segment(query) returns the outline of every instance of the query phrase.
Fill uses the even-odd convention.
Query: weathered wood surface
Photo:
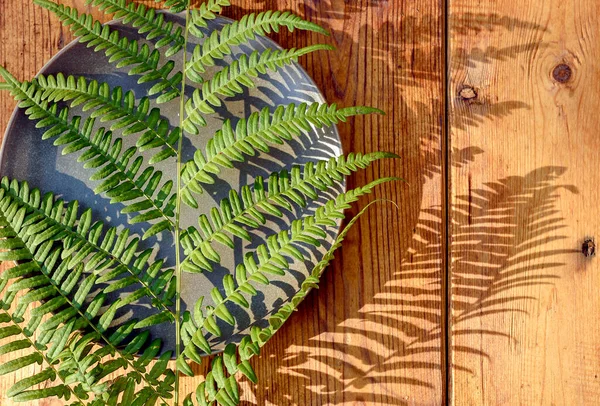
[[[441,155],[443,104],[442,11],[438,1],[344,1],[304,2],[239,0],[227,15],[233,17],[270,8],[291,10],[328,28],[333,34],[328,38],[299,32],[278,34],[273,37],[286,48],[324,42],[336,45],[337,51],[306,57],[300,61],[323,91],[328,101],[344,105],[369,105],[385,109],[387,116],[358,118],[340,126],[345,152],[387,150],[401,154],[403,160],[378,165],[350,180],[350,186],[362,183],[377,176],[390,175],[403,176],[409,183],[385,186],[370,198],[387,198],[399,203],[399,210],[382,204],[371,210],[351,233],[341,253],[327,272],[321,290],[313,292],[283,330],[266,346],[262,355],[254,364],[261,379],[257,387],[244,386],[244,398],[248,404],[299,405],[343,404],[388,405],[411,404],[434,405],[443,403],[443,378],[442,285]],[[0,62],[22,79],[31,78],[51,56],[72,39],[69,33],[47,12],[22,0],[0,0]],[[5,93],[0,98],[0,127],[5,128],[14,104]],[[14,379],[4,377],[0,382],[0,404],[11,404],[3,395]],[[198,379],[185,381],[185,388],[194,390]],[[79,0],[71,3],[88,10]]]
[[[598,233],[599,167],[597,140],[600,116],[594,112],[600,92],[599,24],[600,3],[591,0],[509,1],[449,0],[446,9],[438,1],[237,1],[227,16],[234,17],[268,8],[289,9],[331,30],[330,39],[300,32],[275,34],[274,38],[286,48],[325,41],[338,47],[337,51],[302,58],[301,62],[330,101],[342,105],[365,104],[385,109],[387,116],[359,118],[339,127],[346,151],[390,150],[403,156],[402,161],[381,164],[349,180],[354,185],[380,175],[402,175],[409,183],[386,186],[374,195],[398,201],[400,210],[380,205],[368,213],[350,235],[332,267],[327,272],[321,289],[313,293],[254,363],[261,380],[259,386],[244,385],[245,404],[302,405],[443,405],[535,405],[597,404],[600,391],[600,279],[597,259],[584,257],[579,251],[584,239]],[[0,62],[21,78],[31,78],[71,37],[53,16],[23,0],[0,0]],[[6,94],[0,94],[0,127],[5,128],[14,104]],[[11,404],[3,395],[14,379],[0,378],[0,405]],[[447,304],[451,334],[443,330]],[[184,386],[192,391],[198,380],[185,379]],[[446,164],[442,147],[447,149],[448,180],[444,176]],[[447,220],[451,246],[445,245]],[[447,343],[450,349],[449,364],[445,365]],[[442,271],[447,257],[450,275]],[[84,10],[83,0],[72,3]],[[446,71],[450,80],[445,95]]]
[[[580,251],[584,239],[598,234],[600,225],[598,214],[600,164],[597,141],[600,118],[596,111],[600,94],[600,67],[597,57],[600,51],[600,2],[587,0],[513,1],[488,1],[450,0],[450,148],[479,152],[470,164],[451,166],[451,205],[452,355],[451,402],[456,405],[589,405],[600,403],[600,266],[597,258],[585,258]]]

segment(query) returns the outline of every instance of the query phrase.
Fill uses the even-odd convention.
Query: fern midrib
[[[176,266],[175,265],[176,288],[176,301],[175,322],[176,334],[175,353],[175,359],[178,359],[181,352],[181,300],[182,280],[181,245],[181,232],[180,227],[182,200],[181,185],[181,164],[183,141],[183,131],[178,141],[177,148],[176,186],[177,190],[176,198],[175,219],[175,230],[174,230]],[[187,57],[187,51],[186,46],[188,42],[189,27],[190,21],[190,0],[187,0],[185,10],[184,42],[183,53],[183,65],[185,68]],[[183,123],[185,111],[185,97],[186,75],[183,73],[181,83],[179,112],[180,128]],[[174,397],[174,406],[179,406],[180,376],[180,367],[176,364],[175,374]]]
[[[25,201],[17,194],[13,193],[12,189],[9,188],[4,191],[17,201],[24,207],[26,207],[33,212],[46,219],[54,226],[58,227],[69,236],[82,242],[89,247],[96,251],[101,253],[116,263],[126,269],[128,273],[135,277],[138,283],[143,286],[156,301],[159,304],[163,311],[167,311],[173,314],[172,312],[150,288],[148,284],[139,278],[138,275],[131,271],[128,265],[122,262],[120,258],[117,257],[108,251],[91,242],[70,228],[57,221],[38,208],[36,208]]]
[[[20,331],[20,335],[24,337],[30,343],[32,348],[37,352],[54,372],[61,381],[63,383],[64,387],[68,388],[70,393],[83,405],[85,405],[85,403],[70,386],[61,375],[55,367],[51,360],[46,356],[44,352],[38,349],[35,342],[31,338],[31,337],[24,333],[23,329],[18,323],[14,321],[11,314],[6,310],[0,307],[1,312],[6,315],[10,318],[12,324],[17,327]]]
[[[146,72],[150,71],[155,74],[158,74],[163,81],[163,83],[167,83],[170,88],[176,92],[176,95],[180,95],[180,90],[172,82],[169,78],[169,72],[165,74],[165,73],[149,64],[137,53],[132,52],[128,47],[123,47],[118,41],[116,42],[112,40],[110,35],[106,38],[97,34],[92,30],[91,30],[67,13],[60,9],[59,5],[51,1],[41,0],[34,0],[35,3],[47,8],[56,14],[70,27],[76,26],[86,31],[87,35],[92,36],[96,39],[100,39],[105,42],[107,42],[116,47],[122,52],[126,53],[128,57],[134,59],[138,65],[140,65],[146,68]],[[129,46],[132,42],[124,37],[118,37],[121,39],[125,38]],[[79,17],[87,14],[78,14]],[[72,32],[75,29],[71,28]],[[120,60],[125,58],[119,58]]]
[[[300,191],[301,188],[306,185],[313,186],[311,182],[316,180],[320,177],[327,173],[326,169],[322,172],[315,172],[312,176],[305,178],[303,177],[301,181],[293,184],[293,178],[291,181],[290,187],[282,191],[281,189],[276,193],[270,193],[267,191],[262,198],[253,202],[253,204],[247,207],[237,215],[231,218],[229,221],[225,222],[208,236],[205,237],[202,242],[208,241],[213,242],[217,234],[222,232],[228,226],[237,222],[251,211],[266,202],[270,202],[279,197],[288,196],[291,190]],[[183,262],[184,265],[192,256],[193,252],[201,251],[199,247],[191,252]],[[344,169],[350,166],[346,163],[343,165],[336,166],[336,172],[340,169]],[[273,205],[280,206],[277,202],[273,202]]]
[[[263,30],[266,26],[270,28],[272,23],[279,25],[278,22],[280,14],[272,14],[268,19],[264,19],[259,22],[255,19],[253,24],[240,31],[235,35],[227,38],[226,42],[221,42],[217,41],[215,45],[209,44],[207,51],[202,48],[203,54],[199,57],[195,61],[193,57],[187,66],[184,66],[184,75],[188,69],[193,69],[198,72],[205,67],[206,59],[216,57],[213,53],[223,46],[227,46],[228,49],[247,37],[248,33],[255,31],[258,26]],[[235,24],[239,26],[239,22],[236,21],[229,26]],[[219,34],[220,37],[222,30]]]
[[[214,77],[208,82],[210,91],[206,94],[202,93],[202,98],[189,113],[187,118],[184,120],[184,124],[190,121],[189,116],[190,115],[200,110],[201,106],[208,103],[209,98],[218,94],[227,89],[232,83],[236,83],[239,78],[247,76],[250,71],[266,67],[271,64],[276,64],[279,62],[285,62],[292,58],[296,58],[305,54],[309,50],[299,49],[293,52],[289,51],[280,52],[280,54],[277,58],[271,59],[259,57],[259,60],[257,64],[253,66],[250,65],[250,60],[243,70],[238,63],[239,70],[232,76],[230,66],[216,73]],[[210,83],[219,77],[227,68],[228,80],[215,89],[210,89]]]
[[[94,100],[102,103],[102,106],[107,107],[112,107],[113,112],[118,112],[124,115],[128,118],[133,118],[136,120],[127,125],[128,128],[133,124],[139,124],[144,126],[144,128],[136,132],[150,132],[156,137],[162,140],[164,144],[172,151],[176,153],[176,149],[163,137],[153,128],[149,126],[147,122],[139,119],[137,112],[136,107],[133,108],[134,111],[129,111],[118,102],[114,101],[99,94],[93,95],[77,88],[72,88],[55,85],[49,83],[43,86],[38,83],[36,86],[41,89],[56,91],[62,91],[67,92],[78,97],[85,97],[87,101]],[[77,98],[74,96],[69,96],[60,98],[65,101]]]
[[[281,121],[267,129],[260,129],[259,131],[249,134],[242,138],[236,140],[231,144],[209,158],[206,159],[206,163],[201,167],[199,167],[194,176],[183,186],[182,191],[186,189],[191,181],[202,182],[197,179],[201,176],[202,169],[209,164],[215,164],[215,157],[226,155],[227,152],[236,151],[241,143],[246,142],[252,144],[254,140],[259,138],[262,133],[274,132],[289,125],[304,121],[306,119],[307,113],[305,113],[300,116],[295,116],[292,120],[288,121],[281,120]],[[325,112],[322,114],[316,113],[310,117],[317,119],[324,118],[331,119],[333,118],[337,120],[334,113]],[[194,162],[193,159],[188,162]]]

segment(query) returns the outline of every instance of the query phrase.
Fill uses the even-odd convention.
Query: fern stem
[[[70,228],[55,220],[54,218],[46,216],[44,212],[32,206],[20,197],[18,193],[13,193],[13,190],[7,188],[6,193],[10,194],[13,199],[18,201],[20,205],[26,207],[34,213],[40,216],[46,217],[48,222],[52,223],[52,227],[57,227],[66,233],[67,237],[73,238],[84,243],[86,245],[96,251],[101,253],[107,257],[109,257],[116,263],[126,269],[133,276],[137,276],[122,260],[110,252],[91,242]],[[151,289],[149,285],[140,278],[138,278],[138,283],[140,283],[152,297],[162,310],[173,314],[172,312]]]
[[[87,404],[81,399],[73,389],[69,386],[61,375],[55,367],[51,360],[47,358],[43,351],[39,350],[35,343],[30,336],[25,333],[20,325],[14,320],[9,312],[3,308],[0,307],[1,312],[10,318],[12,324],[20,330],[20,334],[30,343],[32,348],[38,353],[59,378],[63,383],[64,387],[68,389],[71,394],[83,405]]]
[[[181,267],[181,232],[180,227],[182,198],[181,200],[181,172],[182,162],[181,162],[183,139],[183,133],[178,140],[177,151],[177,192],[175,216],[175,250],[176,264],[175,268],[176,286],[176,309],[175,313],[176,343],[176,351],[175,358],[178,359],[181,352],[181,278],[182,274]],[[187,62],[187,51],[186,46],[188,42],[189,27],[190,21],[190,1],[186,0],[185,13],[184,42],[183,51],[183,67]],[[181,81],[180,100],[180,108],[179,113],[180,125],[183,124],[185,111],[185,95],[186,77],[184,74]],[[180,374],[180,369],[177,364],[175,373],[176,377],[175,383],[174,406],[179,406]]]

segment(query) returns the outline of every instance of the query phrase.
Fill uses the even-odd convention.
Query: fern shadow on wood
[[[439,206],[422,211],[414,237],[401,266],[379,291],[355,313],[341,317],[335,328],[322,331],[317,336],[289,337],[291,344],[288,348],[270,348],[266,356],[280,360],[276,371],[287,376],[288,386],[275,388],[279,397],[293,404],[352,404],[369,400],[370,404],[392,405],[411,404],[408,397],[419,391],[433,390],[431,382],[413,376],[423,377],[441,368],[439,343],[442,335],[439,310],[441,306],[441,274],[436,260],[442,240],[438,231],[442,220]],[[529,286],[533,289],[549,289],[555,280],[561,276],[564,255],[580,255],[579,251],[569,248],[555,249],[552,245],[565,240],[560,230],[565,227],[561,213],[556,210],[561,193],[577,193],[576,187],[560,184],[560,177],[566,168],[542,167],[523,176],[512,176],[474,188],[470,196],[459,196],[457,200],[465,203],[454,208],[452,215],[453,251],[458,259],[453,265],[452,308],[454,312],[451,322],[453,335],[474,335],[503,340],[505,345],[518,347],[507,325],[496,323],[497,329],[477,330],[462,327],[466,321],[491,317],[512,317],[523,311],[525,302],[538,300],[536,295],[525,296],[514,294],[520,287]],[[489,355],[486,349],[466,346],[452,346],[451,352],[467,354],[473,362],[485,362]],[[404,389],[390,393],[380,391],[392,382]],[[453,365],[455,373],[469,373],[467,366],[457,363]],[[535,256],[527,254],[535,248]]]

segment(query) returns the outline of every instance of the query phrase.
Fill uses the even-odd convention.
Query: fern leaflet
[[[202,183],[211,185],[214,181],[212,176],[220,173],[221,168],[233,168],[233,161],[244,162],[246,156],[252,156],[258,151],[269,152],[268,144],[280,144],[312,129],[312,125],[319,127],[328,126],[346,121],[351,116],[362,114],[367,114],[380,111],[376,109],[364,107],[354,107],[338,109],[335,104],[330,105],[315,103],[308,105],[304,103],[299,105],[280,106],[271,114],[266,107],[260,112],[252,113],[247,119],[241,119],[233,130],[229,120],[225,122],[221,129],[208,142],[204,153],[197,149],[193,159],[185,163],[182,173],[183,186],[181,190],[183,201],[191,207],[197,207],[197,203],[192,193],[199,194],[203,192]]]
[[[220,262],[219,256],[211,245],[215,241],[227,247],[233,248],[233,242],[227,233],[249,241],[250,236],[244,227],[255,228],[266,222],[263,212],[279,217],[283,215],[280,209],[292,210],[292,203],[305,207],[307,198],[318,199],[318,191],[325,191],[337,181],[342,181],[343,177],[366,167],[376,160],[383,158],[397,158],[395,154],[381,153],[371,154],[350,154],[346,157],[342,156],[325,161],[310,162],[302,169],[298,166],[293,167],[290,173],[286,170],[274,173],[266,181],[261,177],[257,177],[253,186],[243,186],[240,193],[233,190],[229,191],[229,197],[222,200],[217,208],[213,208],[210,213],[210,218],[203,213],[198,220],[201,233],[195,228],[189,228],[182,236],[181,244],[187,257],[182,264],[183,270],[189,272],[212,271],[212,262]]]
[[[86,4],[90,4],[107,13],[112,14],[118,19],[122,19],[123,23],[129,24],[138,29],[138,33],[145,35],[148,41],[154,40],[153,44],[157,50],[168,45],[170,47],[165,50],[165,56],[170,57],[174,55],[182,49],[184,45],[184,39],[181,26],[174,29],[174,23],[170,21],[165,21],[165,14],[157,11],[142,4],[129,3],[125,0],[86,0]]]
[[[140,152],[156,148],[162,149],[149,160],[150,165],[176,155],[176,150],[174,146],[181,135],[179,128],[170,129],[168,120],[161,118],[159,108],[150,109],[150,101],[148,97],[144,97],[136,103],[133,91],[125,92],[119,87],[112,89],[105,83],[99,83],[94,80],[88,81],[83,77],[65,76],[60,73],[55,76],[51,75],[38,75],[34,83],[36,87],[42,90],[41,99],[51,102],[70,101],[71,107],[82,105],[83,111],[92,111],[89,117],[98,118],[103,122],[110,121],[115,122],[110,126],[111,131],[122,130],[124,136],[138,133],[142,133],[136,144],[136,146]]]
[[[195,135],[199,133],[197,126],[203,126],[207,124],[202,114],[210,114],[215,112],[214,107],[219,107],[222,103],[218,96],[232,97],[243,92],[241,85],[251,89],[254,85],[253,78],[265,73],[268,69],[275,71],[279,68],[296,61],[302,55],[319,50],[329,50],[333,48],[327,45],[313,45],[301,49],[281,50],[272,50],[268,49],[261,53],[254,51],[249,57],[244,54],[237,60],[233,61],[231,65],[225,67],[214,75],[211,79],[205,82],[200,76],[200,81],[204,82],[201,89],[195,89],[192,97],[186,102],[186,118],[182,125],[185,131]],[[188,78],[198,81],[198,75],[191,75],[188,70]]]

